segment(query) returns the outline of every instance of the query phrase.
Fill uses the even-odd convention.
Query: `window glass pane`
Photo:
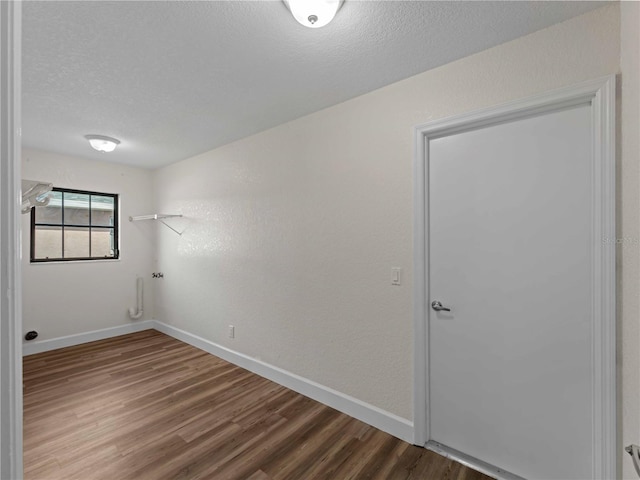
[[[64,227],[64,258],[90,257],[89,244],[89,228],[73,227]]]
[[[99,226],[113,226],[114,214],[114,198],[112,197],[91,195],[91,224]]]
[[[113,236],[113,229],[92,228],[91,233],[91,257],[114,257]]]
[[[95,193],[91,192],[81,193],[58,188],[50,193],[50,200],[47,206],[35,208],[31,226],[33,233],[31,240],[32,261],[102,259],[118,259],[118,239],[115,235],[118,229],[117,206],[118,195]]]
[[[81,194],[68,192],[64,192],[64,225],[89,225],[89,194]]]
[[[35,207],[35,219],[36,223],[41,223],[54,224],[58,225],[62,224],[62,192],[50,192],[50,200],[48,205],[44,207]]]
[[[49,227],[35,226],[35,250],[34,259],[58,259],[62,257],[62,227]]]

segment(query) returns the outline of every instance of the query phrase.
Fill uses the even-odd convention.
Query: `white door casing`
[[[0,479],[22,479],[22,341],[20,336],[21,328],[21,274],[20,251],[21,240],[20,189],[20,151],[21,147],[20,126],[20,73],[21,3],[17,1],[1,1],[0,7],[0,197],[0,372]]]
[[[434,122],[417,127],[415,131],[416,141],[414,168],[415,195],[414,242],[415,274],[414,287],[415,371],[414,414],[415,443],[438,450],[438,436],[447,438],[447,429],[441,421],[448,411],[443,407],[447,402],[440,392],[450,396],[463,393],[465,389],[451,386],[446,382],[447,375],[464,369],[452,364],[447,371],[449,361],[458,357],[446,358],[446,349],[438,350],[439,344],[430,352],[428,332],[439,341],[446,337],[438,337],[440,328],[460,328],[455,334],[463,336],[478,325],[471,323],[461,325],[472,309],[484,310],[487,315],[491,308],[499,308],[502,292],[491,299],[490,290],[482,292],[482,296],[474,299],[473,291],[454,301],[462,310],[449,315],[437,314],[428,305],[435,299],[430,293],[441,295],[448,291],[433,278],[440,279],[446,284],[446,271],[436,258],[429,262],[429,252],[435,248],[438,256],[447,250],[436,250],[443,246],[429,244],[429,226],[435,221],[439,231],[448,229],[441,205],[429,219],[431,199],[429,190],[429,155],[437,153],[439,145],[450,145],[449,139],[467,132],[471,147],[475,149],[473,142],[482,141],[482,134],[494,131],[508,134],[509,122],[528,124],[531,128],[544,130],[545,123],[539,121],[542,115],[548,117],[550,129],[555,120],[558,128],[566,123],[578,122],[577,130],[591,136],[591,143],[581,155],[591,156],[591,163],[582,175],[582,193],[588,204],[583,210],[586,216],[582,220],[587,229],[580,233],[579,227],[574,233],[586,238],[581,252],[576,252],[573,259],[558,257],[557,261],[580,263],[580,255],[586,255],[588,268],[581,274],[587,277],[580,288],[576,288],[574,299],[584,298],[584,291],[593,292],[592,298],[581,302],[585,321],[569,324],[564,339],[571,338],[571,328],[582,328],[583,344],[581,354],[590,364],[586,370],[577,374],[583,376],[583,390],[589,397],[582,407],[582,419],[593,409],[588,427],[591,465],[585,466],[586,471],[593,472],[593,478],[615,478],[616,459],[615,452],[615,235],[614,210],[615,206],[614,137],[615,76],[611,76],[498,107]],[[432,185],[434,192],[443,186],[437,198],[453,203],[465,194],[464,188],[456,193],[455,177],[436,172],[438,184]],[[518,188],[526,189],[529,176],[540,174],[535,168],[530,172],[519,172],[515,177],[524,183],[518,187],[506,184],[506,192],[514,198],[522,196]],[[483,463],[445,446],[441,451],[491,473],[497,474]],[[498,219],[505,220],[500,229],[517,222],[516,216],[508,220],[508,207]],[[503,181],[510,178],[504,163],[493,167],[498,168]],[[484,166],[475,165],[476,171],[461,171],[462,175],[482,175]],[[547,242],[552,249],[552,232],[546,231],[547,239],[538,235],[538,241]],[[527,268],[526,259],[519,258],[520,264],[515,267],[516,272]],[[559,296],[549,305],[554,309],[561,305],[563,296]],[[481,219],[482,213],[475,212],[483,222],[491,222],[491,211]],[[485,414],[483,421],[496,421],[489,412],[477,409]],[[469,433],[483,428],[482,421],[475,426],[469,425]],[[465,215],[464,209],[455,210],[452,204],[451,215]],[[428,418],[430,407],[441,415],[437,418]],[[496,395],[507,400],[522,399],[527,397]],[[500,355],[495,356],[492,371],[500,365]],[[489,202],[483,206],[493,210],[501,205]],[[540,312],[544,313],[545,299],[539,299]],[[521,241],[536,234],[524,231]],[[555,327],[552,319],[545,326],[540,325],[542,329]],[[441,274],[430,278],[430,270],[439,270]],[[510,409],[526,408],[526,405],[508,405]],[[543,228],[553,229],[553,221],[545,225],[543,220]],[[459,236],[463,233],[449,230],[447,234]],[[478,338],[478,343],[489,341],[491,337]],[[479,253],[491,245],[478,245]],[[520,368],[520,372],[525,376],[534,374]],[[464,245],[459,243],[451,248],[464,249]],[[578,387],[573,393],[575,399],[580,396]],[[455,299],[439,298],[444,304]],[[576,439],[575,445],[579,452],[580,444],[580,439]],[[433,354],[438,354],[438,362],[433,363]],[[563,185],[557,184],[554,188],[558,193]],[[481,272],[489,266],[485,264],[479,266]],[[490,315],[482,326],[490,325]],[[461,283],[460,277],[448,279]],[[570,456],[570,451],[556,453]],[[493,182],[493,177],[487,176],[488,183]],[[473,377],[461,376],[467,382]],[[574,413],[580,418],[580,407]],[[435,394],[430,388],[439,388]],[[553,138],[553,134],[547,133],[548,138]],[[449,189],[453,196],[447,197]],[[537,433],[545,432],[543,427]]]

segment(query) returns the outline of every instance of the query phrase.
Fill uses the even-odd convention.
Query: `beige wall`
[[[500,103],[619,71],[619,6],[611,5],[558,25],[402,81],[363,96],[159,170],[155,175],[156,201],[161,211],[184,213],[185,231],[181,238],[164,231],[159,236],[158,262],[166,277],[157,294],[156,311],[158,319],[357,398],[404,418],[412,419],[412,200],[413,127],[420,123]],[[390,286],[391,267],[403,268],[403,286]],[[228,323],[236,326],[236,339],[225,337]]]
[[[152,213],[153,207],[151,171],[111,163],[91,161],[34,150],[24,149],[22,160],[22,178],[51,182],[56,187],[120,194],[120,260],[31,264],[29,260],[29,215],[22,215],[23,242],[22,246],[23,308],[23,331],[35,330],[39,332],[38,341],[133,323],[127,312],[128,308],[136,306],[136,276],[145,277],[145,312],[143,319],[153,318],[153,295],[151,275],[153,271],[155,243],[155,227],[149,224],[128,222],[128,216]]]

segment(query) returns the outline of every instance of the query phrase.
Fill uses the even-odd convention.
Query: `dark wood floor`
[[[337,411],[156,331],[151,330],[112,339],[24,357],[24,457],[25,479],[241,479],[246,480],[297,479],[432,479],[483,480],[489,478],[431,452],[408,444]]]

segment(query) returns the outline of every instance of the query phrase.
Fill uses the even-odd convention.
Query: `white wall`
[[[640,2],[622,2],[620,6],[621,12],[621,57],[620,64],[621,74],[620,133],[618,180],[618,324],[618,360],[620,368],[619,383],[619,409],[621,448],[630,444],[640,444],[640,255],[640,58]],[[630,457],[622,453],[623,479],[638,479],[633,469]]]
[[[112,261],[41,263],[31,264],[29,258],[30,216],[25,214],[22,219],[23,331],[36,330],[40,333],[37,341],[41,341],[85,332],[128,324],[132,322],[127,313],[127,308],[136,306],[136,276],[145,276],[145,313],[142,319],[153,318],[153,296],[151,274],[153,270],[153,252],[155,248],[155,229],[151,224],[128,222],[128,216],[152,213],[153,197],[150,171],[106,162],[97,162],[39,151],[24,149],[22,160],[23,178],[51,182],[56,187],[69,188],[120,194],[120,259]]]
[[[347,394],[405,418],[412,419],[412,191],[413,127],[420,123],[500,103],[619,71],[619,6],[611,5],[555,26],[408,79],[363,96],[159,170],[154,184],[159,211],[184,214],[181,238],[164,229],[159,230],[158,263],[166,278],[157,287],[156,318],[162,321]],[[391,267],[403,268],[403,285],[390,286]],[[637,306],[626,312],[628,322],[637,322]],[[236,339],[226,338],[228,323],[236,326]]]

